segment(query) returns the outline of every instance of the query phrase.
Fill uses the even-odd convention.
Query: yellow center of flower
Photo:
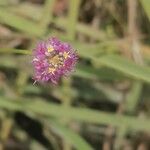
[[[70,52],[61,52],[57,54],[56,53],[53,57],[49,57],[48,60],[48,61],[51,65],[48,70],[48,72],[54,74],[54,73],[58,67],[62,66],[64,62],[64,60],[66,60],[69,56],[70,58],[69,53]],[[54,49],[52,45],[48,45],[47,48],[48,53],[52,53],[50,52],[54,51]]]
[[[49,63],[50,63],[55,66],[55,65],[59,64],[60,60],[58,55],[55,56],[49,59]]]
[[[50,74],[51,72],[53,75],[58,66],[59,62],[60,62],[59,57],[60,56],[56,55],[55,56],[51,58],[48,60],[49,62],[52,66],[48,68],[50,69],[48,70]]]

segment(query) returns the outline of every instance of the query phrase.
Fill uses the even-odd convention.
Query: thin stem
[[[64,80],[63,81],[63,85],[64,85],[63,89],[64,93],[64,97],[62,105],[67,108],[70,107],[72,98],[71,97],[69,93],[68,92],[69,88],[70,89],[71,80],[70,77],[68,81]],[[72,149],[72,145],[71,147],[70,143],[67,142],[69,141],[63,140],[63,149],[66,150],[71,150]],[[63,123],[64,125],[68,125],[69,123],[69,119],[67,118],[63,118]]]
[[[53,17],[53,9],[55,2],[55,0],[46,0],[44,6],[41,18],[40,22],[40,26],[44,29],[45,29],[46,32],[47,28],[47,27],[51,21]]]
[[[82,0],[70,0],[69,3],[69,9],[68,20],[67,24],[68,22],[67,30],[69,39],[72,40],[76,39],[75,38],[76,31],[76,27],[78,19],[79,9],[81,1]]]
[[[29,50],[16,49],[12,48],[8,49],[10,48],[0,48],[0,53],[2,53],[6,54],[11,53],[22,54],[29,55],[33,53]]]
[[[11,131],[13,123],[13,120],[9,117],[7,117],[3,120],[2,125],[0,137],[1,141],[0,148],[0,150],[3,150],[5,146],[7,140]]]

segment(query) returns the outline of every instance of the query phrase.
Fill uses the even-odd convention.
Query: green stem
[[[53,17],[53,9],[55,2],[55,0],[46,0],[44,6],[41,18],[40,23],[40,27],[41,27],[46,31],[48,26],[51,21]]]
[[[10,48],[6,49],[8,48],[0,48],[0,53],[2,53],[6,54],[11,53],[22,54],[29,55],[33,53],[29,50],[16,49],[12,48],[8,49]]]
[[[70,0],[69,3],[69,9],[68,20],[67,24],[68,22],[68,30],[67,28],[68,35],[70,40],[74,40],[75,38],[76,31],[76,27],[78,19],[79,8],[81,0]]]
[[[67,80],[63,80],[63,86],[64,84],[63,89],[64,94],[63,101],[62,105],[67,108],[70,107],[71,103],[71,99],[72,101],[71,97],[72,96],[68,93],[70,88],[71,81],[70,77],[69,80],[65,81]],[[63,149],[66,150],[71,150],[72,148],[72,147],[68,141],[64,140],[63,141]],[[69,124],[69,120],[71,120],[67,118],[63,118],[63,124],[67,126]]]

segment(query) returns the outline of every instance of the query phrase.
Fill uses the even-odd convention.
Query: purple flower
[[[67,76],[73,70],[78,58],[77,54],[73,48],[67,43],[62,42],[60,41],[56,38],[51,38],[46,41],[43,41],[37,44],[36,48],[34,50],[33,55],[33,61],[32,61],[35,71],[35,73],[34,78],[35,82],[51,82],[55,84],[58,82],[62,75],[63,76]]]

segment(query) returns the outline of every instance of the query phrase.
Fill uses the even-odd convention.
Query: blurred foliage
[[[48,0],[0,0],[0,100],[0,149],[17,149],[22,150],[31,149],[70,150],[74,149],[81,150],[88,150],[97,149],[108,150],[131,149],[146,150],[150,149],[150,100],[150,85],[150,70],[149,66],[150,62],[150,0]],[[76,48],[80,58],[79,62],[75,71],[70,78],[63,78],[60,83],[56,86],[49,84],[38,84],[34,85],[32,80],[33,70],[31,65],[32,57],[32,50],[38,41],[52,36],[58,36],[61,40],[69,42]]]

